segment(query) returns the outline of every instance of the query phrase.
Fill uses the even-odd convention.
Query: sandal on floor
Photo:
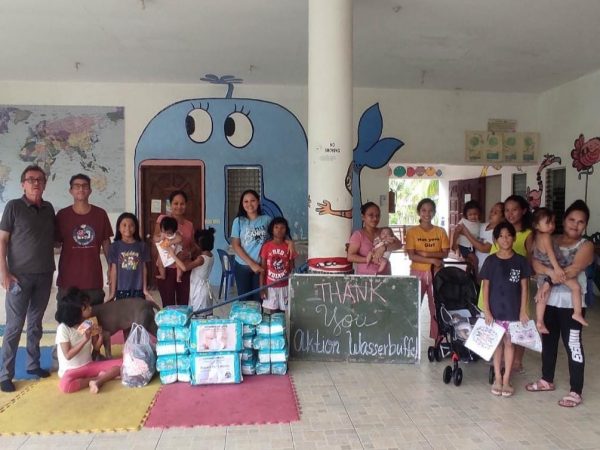
[[[510,385],[505,385],[507,386],[503,386],[502,391],[501,393],[503,397],[509,397],[513,395],[514,393],[514,388]]]
[[[503,388],[501,384],[499,383],[494,383],[491,389],[491,393],[496,396],[501,396],[502,394]]]
[[[578,394],[574,392],[570,392],[569,394],[565,396],[560,400],[558,402],[559,406],[571,408],[578,406],[582,401],[582,397]]]
[[[526,390],[530,392],[537,392],[554,391],[555,387],[553,383],[548,382],[543,379],[540,379],[536,381],[526,385]]]

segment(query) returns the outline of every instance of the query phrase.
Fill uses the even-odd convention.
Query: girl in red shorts
[[[62,392],[71,393],[89,387],[90,392],[95,394],[106,381],[116,378],[120,375],[121,360],[117,359],[101,361],[92,361],[92,348],[98,350],[101,345],[101,329],[90,321],[92,310],[89,297],[74,287],[65,297],[58,302],[55,318],[59,323],[56,334],[57,353],[59,365],[58,376],[60,377],[59,388]]]

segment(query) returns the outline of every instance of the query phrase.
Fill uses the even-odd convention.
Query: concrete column
[[[325,272],[348,272],[352,267],[347,263],[345,247],[351,232],[352,215],[351,179],[347,179],[352,161],[352,29],[353,25],[352,0],[309,0],[308,122],[308,184],[309,200],[308,223],[309,235],[308,262],[311,270]]]

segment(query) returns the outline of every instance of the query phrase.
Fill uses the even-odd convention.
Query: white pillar
[[[352,0],[309,0],[308,111],[308,183],[309,203],[308,220],[309,236],[308,261],[311,269],[326,272],[344,272],[352,268],[347,264],[345,248],[351,231],[352,197],[346,186],[346,178],[352,159],[352,31],[353,22]]]

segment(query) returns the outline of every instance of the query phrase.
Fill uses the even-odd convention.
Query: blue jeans
[[[254,273],[248,265],[241,264],[236,261],[234,265],[234,275],[236,283],[238,296],[259,288],[259,275]],[[251,300],[260,301],[260,295],[258,292],[250,296],[244,297],[241,301],[249,301]]]

